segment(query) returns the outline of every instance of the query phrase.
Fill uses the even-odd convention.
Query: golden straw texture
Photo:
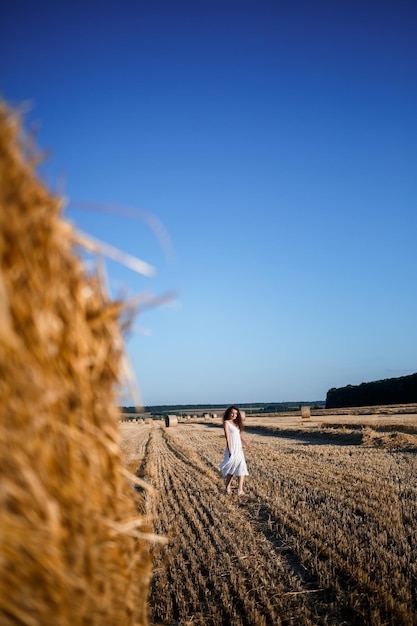
[[[147,624],[146,603],[150,573],[149,545],[151,521],[146,516],[121,461],[115,388],[119,378],[123,347],[120,318],[124,304],[108,301],[96,276],[88,276],[73,248],[74,231],[61,217],[61,199],[52,196],[36,176],[30,156],[22,140],[19,119],[0,101],[0,544],[0,621],[2,625],[84,625],[117,626]]]

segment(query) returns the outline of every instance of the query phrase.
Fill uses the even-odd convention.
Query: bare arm
[[[250,445],[249,444],[243,436],[241,432],[240,434],[241,440],[244,445],[249,449],[250,449]]]
[[[229,455],[231,455],[231,445],[230,440],[229,425],[227,421],[224,421],[223,425],[224,429],[225,436],[228,450],[229,451]]]

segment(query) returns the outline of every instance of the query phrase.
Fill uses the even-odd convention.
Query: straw
[[[80,236],[61,216],[63,199],[52,195],[37,177],[33,168],[36,160],[22,137],[20,119],[0,102],[0,543],[0,623],[5,626],[19,624],[38,626],[42,624],[107,626],[147,625],[146,601],[151,570],[149,554],[151,542],[155,540],[142,498],[124,472],[119,445],[118,412],[115,402],[124,354],[123,329],[124,302],[108,300],[98,274],[87,275],[74,247]]]

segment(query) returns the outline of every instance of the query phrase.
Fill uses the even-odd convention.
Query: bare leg
[[[238,495],[244,495],[243,487],[244,483],[244,476],[238,476]]]
[[[228,474],[226,477],[225,484],[225,491],[228,495],[229,494],[231,493],[230,486],[231,481],[233,477],[233,475],[232,474]]]

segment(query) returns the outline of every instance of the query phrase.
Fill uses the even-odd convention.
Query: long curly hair
[[[231,412],[236,409],[237,413],[236,422],[238,427],[240,431],[243,431],[243,421],[242,416],[239,409],[235,406],[233,405],[229,407],[228,407],[224,413],[223,418],[223,422],[231,419]]]

